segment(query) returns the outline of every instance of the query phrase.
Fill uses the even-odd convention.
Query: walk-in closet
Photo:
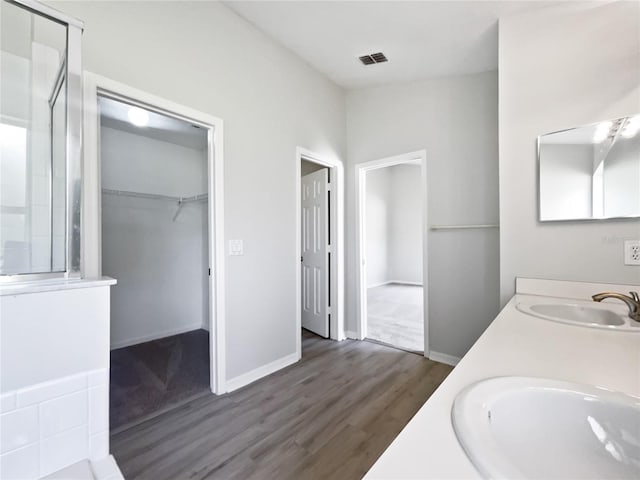
[[[179,405],[199,395],[210,393],[209,324],[210,313],[209,275],[207,130],[189,122],[114,98],[103,96],[99,99],[100,117],[101,209],[101,243],[102,274],[118,279],[111,296],[111,345],[110,426],[112,431],[118,431]]]

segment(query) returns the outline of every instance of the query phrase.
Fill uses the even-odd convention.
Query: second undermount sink
[[[543,319],[563,323],[616,330],[640,332],[640,323],[628,319],[625,305],[607,304],[567,299],[566,303],[561,299],[547,299],[535,297],[522,297],[516,304],[516,308],[520,311]]]
[[[529,307],[532,312],[542,315],[551,317],[562,318],[567,320],[585,323],[603,325],[608,325],[617,326],[622,325],[626,322],[622,317],[609,310],[589,307],[578,305],[554,304],[536,304]]]
[[[548,379],[527,377],[498,377],[481,381],[466,388],[456,397],[452,411],[452,421],[456,435],[466,454],[483,477],[489,479],[640,479],[640,398],[592,386]]]

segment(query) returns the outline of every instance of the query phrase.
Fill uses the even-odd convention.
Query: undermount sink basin
[[[592,386],[541,378],[517,377],[497,377],[476,383],[464,389],[456,398],[452,411],[452,422],[459,441],[471,461],[484,478],[499,479],[640,479],[640,398]]]
[[[532,297],[516,302],[516,310],[547,320],[570,324],[609,329],[640,332],[640,323],[632,321],[626,313],[627,309],[623,304],[618,305],[609,303],[605,304],[567,299],[567,303],[563,303],[562,299],[536,299]]]

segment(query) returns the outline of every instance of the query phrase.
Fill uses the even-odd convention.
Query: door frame
[[[414,164],[418,163],[421,167],[421,178],[422,240],[422,255],[424,334],[424,356],[428,358],[430,354],[429,332],[428,275],[428,243],[427,228],[428,224],[427,183],[427,163],[426,150],[420,150],[399,155],[357,164],[355,166],[356,219],[357,223],[356,232],[356,277],[359,312],[358,333],[358,339],[365,340],[367,333],[367,288],[366,243],[366,175],[369,171],[402,164]]]
[[[82,196],[83,200],[82,217],[82,248],[83,278],[102,277],[101,187],[100,146],[100,114],[97,99],[102,96],[118,100],[198,125],[208,131],[207,163],[208,167],[208,196],[209,264],[211,271],[209,278],[209,319],[210,389],[215,394],[226,393],[225,310],[224,204],[223,161],[223,120],[218,118],[104,77],[88,72],[84,72],[84,126]]]
[[[295,232],[295,269],[296,287],[295,291],[296,299],[296,324],[295,328],[296,352],[299,360],[302,355],[300,331],[302,327],[301,303],[301,270],[300,266],[301,250],[301,162],[305,160],[329,168],[331,186],[330,207],[329,211],[330,217],[329,227],[333,237],[331,248],[330,277],[331,288],[330,293],[331,307],[327,310],[331,316],[330,323],[330,338],[334,340],[342,340],[346,339],[344,325],[344,168],[342,162],[337,159],[315,153],[301,147],[297,147],[295,158],[295,203],[296,207]]]

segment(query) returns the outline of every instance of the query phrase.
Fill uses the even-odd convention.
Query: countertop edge
[[[0,297],[5,296],[11,296],[47,292],[68,290],[112,286],[116,284],[117,280],[109,277],[92,278],[39,281],[37,282],[27,282],[19,284],[12,284],[0,285]]]

